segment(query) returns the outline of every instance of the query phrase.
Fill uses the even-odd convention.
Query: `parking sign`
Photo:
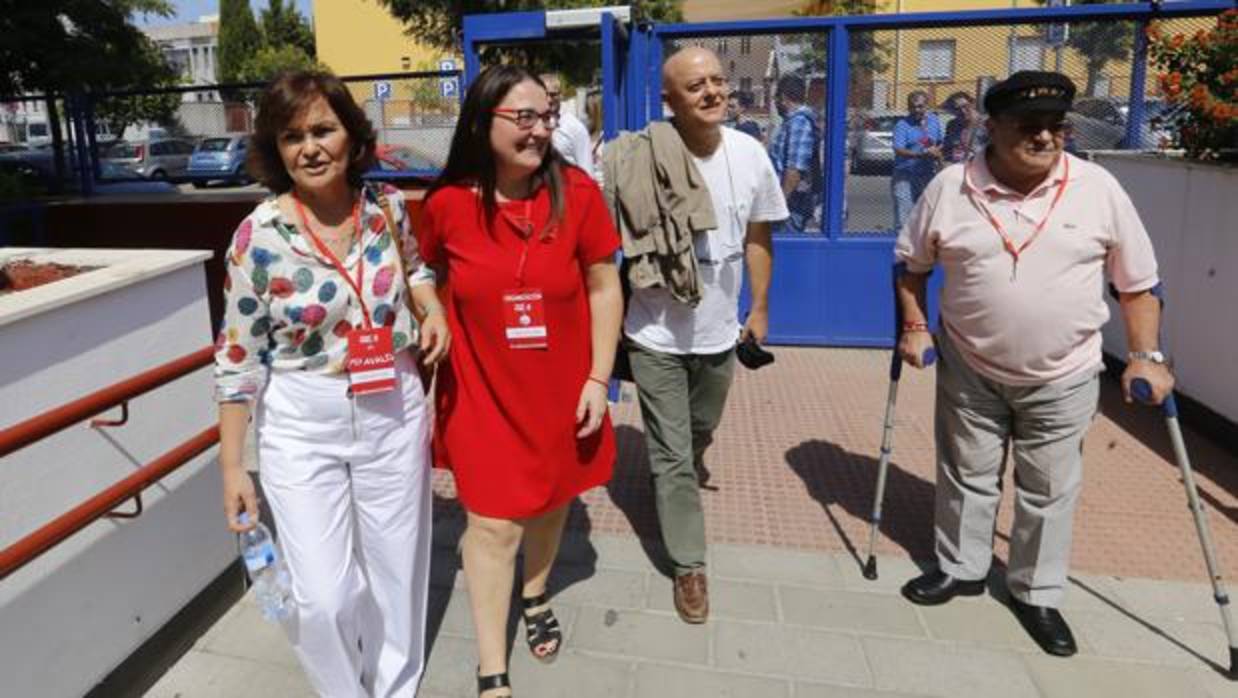
[[[450,77],[440,77],[440,96],[444,98],[455,97],[458,95],[458,79],[454,76]],[[439,71],[455,71],[457,67],[453,58],[444,58],[439,60]]]
[[[386,81],[378,81],[374,83],[374,97],[376,100],[381,102],[389,99],[392,93],[392,87],[390,82]]]

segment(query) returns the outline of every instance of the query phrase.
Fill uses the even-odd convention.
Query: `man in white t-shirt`
[[[561,156],[570,163],[582,169],[592,176],[594,169],[592,151],[592,144],[588,129],[571,109],[563,109],[561,80],[557,74],[546,73],[539,76],[546,88],[550,109],[560,111],[558,125],[552,133],[552,144]]]
[[[705,570],[706,542],[697,468],[721,416],[732,377],[737,339],[749,336],[762,343],[768,332],[768,296],[772,266],[771,222],[789,217],[781,186],[762,145],[752,137],[721,125],[726,116],[729,85],[718,58],[708,49],[688,47],[672,55],[663,66],[663,98],[674,114],[672,123],[690,153],[711,197],[717,227],[695,236],[701,298],[695,307],[675,299],[665,287],[634,288],[628,304],[624,332],[642,411],[662,536],[675,569],[674,602],[681,619],[692,624],[706,621],[709,612]],[[738,303],[746,263],[751,292],[752,307],[742,329],[738,321]]]

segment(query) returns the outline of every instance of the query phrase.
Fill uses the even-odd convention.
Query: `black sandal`
[[[477,678],[478,692],[479,697],[485,691],[502,688],[510,688],[511,686],[507,671],[502,673],[483,676],[479,675]]]
[[[562,644],[562,635],[559,623],[552,610],[548,608],[533,615],[528,615],[527,610],[539,606],[546,605],[548,601],[545,592],[537,597],[529,598],[522,598],[523,611],[522,615],[526,628],[526,638],[530,651],[534,658],[543,663],[549,664],[556,659]],[[554,642],[555,647],[544,655],[537,654],[537,648]]]

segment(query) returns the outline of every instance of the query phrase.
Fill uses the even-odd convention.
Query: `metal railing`
[[[143,509],[141,494],[146,489],[208,449],[219,441],[219,426],[213,425],[144,465],[129,475],[0,551],[0,580],[4,579],[58,544],[100,518],[135,518]],[[211,364],[215,348],[208,346],[7,428],[0,430],[0,458],[116,406],[123,408],[120,420],[93,420],[91,426],[97,428],[123,425],[128,420],[128,401]],[[118,506],[131,499],[135,501],[136,509],[131,512],[115,512]]]

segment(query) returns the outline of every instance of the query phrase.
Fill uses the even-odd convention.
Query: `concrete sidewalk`
[[[713,614],[706,626],[683,625],[672,610],[670,581],[656,570],[642,545],[633,537],[569,533],[552,580],[553,604],[566,631],[564,652],[553,666],[533,662],[513,621],[511,672],[515,695],[545,697],[690,698],[697,696],[897,698],[905,696],[1091,698],[1234,698],[1238,685],[1218,675],[1216,668],[1228,662],[1225,639],[1209,589],[1200,584],[1076,574],[1064,611],[1080,642],[1080,655],[1066,660],[1045,655],[1032,644],[1002,602],[1004,586],[995,574],[989,597],[957,600],[939,608],[919,608],[900,598],[897,587],[919,571],[907,558],[880,558],[880,580],[865,581],[851,555],[728,544],[713,545],[710,556]],[[157,698],[276,697],[312,695],[280,629],[262,620],[250,596],[235,606],[145,695]],[[430,620],[431,653],[420,695],[424,698],[475,697],[476,653],[468,601],[455,547],[459,526],[449,523],[436,529]]]

